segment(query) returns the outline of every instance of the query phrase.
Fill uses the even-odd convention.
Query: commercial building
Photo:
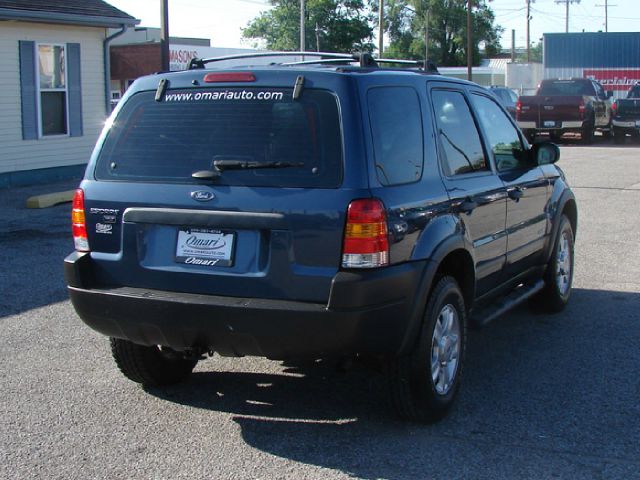
[[[544,35],[544,78],[563,78],[580,77],[589,78],[599,81],[605,89],[613,92],[616,98],[625,96],[630,87],[640,81],[640,32],[622,32],[608,33],[599,32],[595,33],[556,33]]]

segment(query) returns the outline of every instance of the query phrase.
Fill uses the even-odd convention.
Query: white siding
[[[0,173],[82,164],[87,162],[106,118],[104,84],[103,45],[106,29],[18,22],[3,22],[0,31]],[[43,43],[80,43],[81,55],[82,108],[83,116],[83,136],[74,138],[65,136],[44,138],[37,140],[23,140],[21,122],[21,100],[18,44],[20,40],[33,41]]]

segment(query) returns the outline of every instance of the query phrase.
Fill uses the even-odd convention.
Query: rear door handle
[[[507,193],[508,193],[509,198],[516,201],[516,202],[524,196],[524,192],[522,188],[520,187],[516,187],[514,188],[508,189]]]

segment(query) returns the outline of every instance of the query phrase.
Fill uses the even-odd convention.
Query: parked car
[[[613,117],[612,121],[614,138],[615,142],[620,144],[624,143],[627,135],[631,135],[635,141],[640,140],[640,83],[630,88],[626,99],[619,99],[614,102],[612,106],[612,111]]]
[[[464,363],[468,324],[482,325],[527,299],[550,311],[560,311],[570,299],[577,218],[576,200],[558,166],[559,148],[547,142],[530,147],[515,124],[490,93],[476,84],[413,70],[384,69],[368,56],[334,55],[313,65],[305,52],[306,62],[224,70],[207,69],[216,59],[193,61],[190,70],[144,77],[136,81],[117,106],[100,137],[74,199],[72,217],[75,251],[65,259],[65,276],[72,302],[83,322],[109,337],[115,362],[127,378],[147,386],[173,383],[186,379],[198,361],[208,355],[237,356],[252,355],[276,359],[373,356],[385,363],[393,404],[403,418],[433,422],[447,413],[458,392]]]
[[[492,86],[487,88],[496,96],[502,105],[509,113],[515,119],[516,110],[516,106],[518,99],[518,95],[511,89],[506,87],[496,86]]]
[[[535,139],[536,134],[543,133],[548,133],[552,141],[558,141],[564,133],[573,132],[580,133],[583,143],[588,144],[593,143],[594,131],[601,131],[605,136],[609,136],[611,132],[611,100],[612,92],[605,92],[601,85],[596,81],[584,78],[573,78],[568,80],[554,79],[543,80],[534,96],[521,96],[516,106],[516,118],[520,127],[530,141]]]

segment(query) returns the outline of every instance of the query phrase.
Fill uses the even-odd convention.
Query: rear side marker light
[[[253,82],[257,80],[254,74],[250,72],[222,72],[220,73],[209,73],[204,76],[204,83],[240,82]]]
[[[77,189],[74,196],[72,206],[72,234],[76,251],[87,252],[90,250],[88,241],[84,205],[84,193],[82,189]]]
[[[351,202],[348,208],[342,256],[342,268],[374,268],[389,265],[389,243],[385,208],[381,201],[376,199],[359,199]]]

